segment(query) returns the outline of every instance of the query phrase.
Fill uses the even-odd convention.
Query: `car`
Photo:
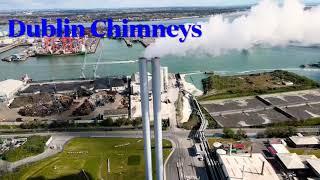
[[[199,161],[203,161],[204,160],[203,156],[200,156],[199,154],[198,159]]]

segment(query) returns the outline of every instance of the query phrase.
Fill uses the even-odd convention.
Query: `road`
[[[195,179],[199,178],[202,180],[206,180],[208,179],[205,165],[203,161],[199,160],[195,152],[194,147],[195,142],[193,141],[194,132],[181,130],[172,134],[169,132],[169,138],[174,141],[175,147],[173,154],[169,157],[168,162],[166,166],[166,179],[170,180],[174,180]]]

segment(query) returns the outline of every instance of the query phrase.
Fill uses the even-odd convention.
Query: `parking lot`
[[[299,91],[295,92],[281,93],[268,95],[264,95],[257,97],[249,97],[221,100],[200,102],[201,104],[217,122],[221,127],[246,127],[262,125],[266,124],[284,122],[294,120],[304,120],[316,117],[320,117],[320,89],[315,90]],[[292,116],[292,118],[288,117]]]
[[[278,112],[273,109],[265,109],[267,110],[263,110],[254,112],[241,112],[217,116],[213,116],[213,117],[218,123],[224,127],[241,127],[256,126],[264,124],[268,124],[276,122],[280,122],[289,121],[290,119]]]
[[[251,98],[241,98],[237,99],[225,100],[212,101],[202,102],[201,105],[207,109],[210,113],[218,113],[232,111],[248,109],[254,109],[267,107],[268,106],[259,100],[253,97],[249,97]]]

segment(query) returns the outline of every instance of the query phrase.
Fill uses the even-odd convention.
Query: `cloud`
[[[190,32],[188,38],[184,43],[180,43],[178,38],[158,38],[155,43],[150,45],[145,52],[145,57],[153,57],[157,56],[162,57],[168,55],[174,55],[183,56],[188,55],[207,54],[213,56],[220,55],[235,50],[240,51],[249,49],[257,45],[276,46],[285,46],[294,43],[305,46],[320,44],[320,38],[319,34],[320,30],[320,6],[307,11],[304,10],[304,5],[298,0],[285,0],[281,7],[276,0],[263,0],[257,5],[253,7],[247,15],[240,16],[231,21],[221,15],[217,15],[210,18],[208,22],[201,23],[203,35],[199,38],[192,38]]]
[[[65,9],[82,8],[86,9],[91,8],[109,8],[132,7],[150,7],[181,6],[226,6],[235,5],[252,4],[257,2],[260,0],[200,0],[202,1],[196,0],[137,0],[0,0],[0,9],[4,10],[5,9],[50,9],[54,8]],[[315,2],[320,2],[320,0],[304,0],[308,3]]]

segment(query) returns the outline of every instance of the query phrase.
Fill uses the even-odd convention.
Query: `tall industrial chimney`
[[[149,61],[150,61],[152,65],[152,85],[153,103],[154,125],[155,148],[156,166],[156,180],[163,180],[163,160],[162,129],[161,106],[161,83],[160,62],[160,58],[155,57],[150,60],[145,58],[140,58],[139,61],[140,83],[141,99],[141,105],[143,124],[144,147],[146,164],[145,168],[146,172],[146,180],[152,180],[152,171],[151,146],[150,123],[149,114],[150,116],[149,109],[149,97],[148,82],[147,65]]]
[[[156,174],[157,180],[163,180],[163,158],[162,137],[162,129],[161,108],[161,84],[160,63],[160,58],[156,58],[158,57],[152,59],[152,85],[153,103],[154,123],[155,143],[156,163]]]
[[[151,142],[150,128],[149,101],[148,77],[147,68],[147,59],[145,58],[139,58],[139,70],[140,84],[141,104],[142,115],[143,127],[144,148],[145,166],[146,179],[148,180],[152,180],[152,171]]]

